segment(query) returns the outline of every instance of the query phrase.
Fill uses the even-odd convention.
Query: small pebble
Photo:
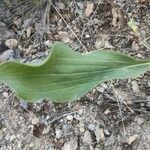
[[[84,133],[83,132],[85,131],[85,127],[84,123],[80,123],[79,126],[80,132]]]
[[[79,2],[77,2],[78,7],[82,10],[84,7],[83,3]]]
[[[97,92],[98,91],[102,93],[106,90],[104,89],[106,88],[98,86],[97,88]]]
[[[138,118],[136,119],[138,124],[138,125],[142,125],[143,124],[145,120],[142,118]]]
[[[81,115],[83,115],[84,111],[84,109],[79,109],[79,110],[78,114]]]
[[[75,139],[73,139],[65,143],[62,149],[63,150],[77,150],[78,146],[77,140]]]
[[[48,134],[49,132],[49,126],[45,128],[44,129],[42,133],[43,134]]]
[[[8,98],[9,97],[8,92],[3,92],[3,96],[6,98]]]
[[[86,145],[91,145],[92,143],[92,137],[90,132],[88,131],[87,130],[84,134],[83,139],[83,143],[88,144]]]
[[[48,40],[43,43],[48,47],[51,47],[52,45],[52,41]]]
[[[19,42],[15,39],[8,39],[7,41],[6,39],[5,45],[7,46],[11,49],[13,49],[17,47],[18,43]]]
[[[138,84],[136,81],[132,81],[131,83],[132,85],[132,89],[135,93],[139,93],[140,92]]]
[[[88,127],[91,131],[95,131],[95,127],[96,128],[94,124],[90,123],[88,126]]]
[[[28,103],[25,101],[20,101],[20,107],[24,109],[25,110],[29,109],[28,108]]]
[[[31,35],[32,33],[32,27],[28,27],[30,28],[27,28],[26,32],[27,36],[28,39]]]
[[[38,118],[35,116],[34,116],[31,122],[33,125],[37,125],[39,122]]]
[[[54,136],[58,139],[60,139],[62,137],[63,133],[64,132],[60,129],[56,129],[55,133],[56,135]]]
[[[110,136],[112,134],[106,129],[105,128],[104,133],[106,136]]]
[[[137,139],[138,135],[137,134],[132,136],[131,136],[127,139],[127,143],[130,145]]]
[[[96,139],[98,143],[101,141],[103,142],[105,140],[104,131],[101,127],[100,129],[98,125],[96,127],[95,133],[94,131],[96,138]]]
[[[73,119],[73,115],[69,115],[65,118],[69,121],[72,121]]]
[[[109,108],[105,110],[104,113],[106,115],[108,115],[110,112]]]

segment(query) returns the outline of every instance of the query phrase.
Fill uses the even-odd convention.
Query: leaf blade
[[[17,62],[7,62],[0,64],[0,83],[4,83],[8,84],[11,88],[15,90],[18,95],[22,98],[31,101],[42,99],[51,99],[52,101],[59,102],[69,101],[77,99],[93,88],[100,83],[104,81],[115,79],[121,79],[139,75],[149,70],[150,70],[150,60],[141,60],[137,59],[118,53],[110,51],[103,50],[97,51],[84,55],[76,53],[69,47],[61,43],[55,43],[52,49],[52,52],[46,60],[42,63],[38,65],[33,65],[21,64]]]

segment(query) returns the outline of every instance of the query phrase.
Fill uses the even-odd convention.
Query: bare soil
[[[135,79],[118,80],[102,83],[89,92],[83,97],[76,101],[67,103],[56,104],[46,100],[33,103],[28,103],[21,99],[19,99],[11,89],[5,85],[0,85],[0,150],[150,150],[150,75],[148,71],[142,76]],[[137,0],[133,1],[127,0],[100,0],[68,1],[70,0],[62,1],[58,0],[51,3],[47,1],[34,5],[28,1],[12,5],[7,5],[4,0],[0,0],[0,55],[5,54],[5,59],[14,59],[23,62],[34,62],[43,60],[48,54],[52,45],[55,41],[61,41],[71,46],[73,50],[82,53],[86,53],[101,48],[112,49],[139,58],[150,58],[149,40],[150,34],[150,6],[148,0]],[[133,31],[127,24],[132,17],[137,24],[139,31],[139,35],[136,35]],[[16,39],[18,43],[17,47],[11,49],[4,43],[9,39]]]

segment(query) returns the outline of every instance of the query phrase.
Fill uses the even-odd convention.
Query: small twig
[[[51,1],[52,8],[53,7],[61,18],[70,30],[74,36],[75,36],[78,41],[82,46],[86,52],[88,52],[87,48],[86,48],[78,37],[69,25],[66,21],[58,10],[53,4]]]
[[[115,91],[116,91],[113,86],[111,82],[110,84],[115,93],[117,100],[118,105],[121,118],[123,127],[124,133],[126,136],[125,124],[124,123],[123,116],[120,104],[120,99],[118,95]]]
[[[59,120],[69,115],[71,115],[79,112],[77,111],[73,111],[75,112],[66,113],[61,116],[55,118],[48,123],[51,124],[57,121],[58,120]]]

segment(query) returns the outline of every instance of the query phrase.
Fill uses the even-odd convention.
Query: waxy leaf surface
[[[47,99],[56,102],[62,102],[76,100],[85,94],[97,85],[104,81],[115,79],[121,79],[138,76],[150,70],[150,60],[141,60],[108,50],[97,50],[93,52],[86,54],[82,54],[75,52],[69,47],[62,43],[56,42],[53,46],[50,54],[46,60],[40,64],[35,65],[31,64],[22,64],[18,62],[4,62],[0,64],[0,83],[4,83],[14,90],[19,97],[28,101],[32,102],[43,99]]]

